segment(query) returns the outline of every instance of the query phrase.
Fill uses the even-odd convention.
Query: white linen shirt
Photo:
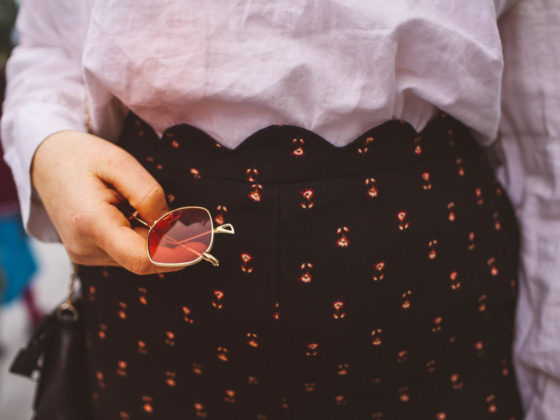
[[[519,384],[528,420],[554,420],[560,418],[560,0],[521,0],[500,22],[505,64],[503,80],[502,114],[497,145],[504,151],[503,165],[497,172],[514,205],[521,227],[521,266],[519,274],[520,287],[516,322],[515,359]]]
[[[85,130],[85,103],[88,99],[95,133],[115,142],[127,110],[132,110],[159,132],[177,123],[188,123],[201,129],[232,149],[255,131],[271,124],[292,124],[312,130],[337,146],[344,146],[373,126],[395,118],[407,120],[420,131],[439,107],[472,128],[481,143],[503,151],[503,164],[497,173],[514,200],[523,234],[520,306],[516,347],[521,390],[529,419],[552,419],[560,410],[560,355],[559,344],[560,286],[554,283],[560,271],[558,264],[560,224],[560,180],[558,51],[552,47],[559,34],[560,13],[557,0],[490,0],[277,0],[152,1],[144,0],[24,0],[18,22],[21,40],[7,66],[8,86],[1,127],[6,159],[14,173],[26,228],[41,240],[57,240],[57,236],[30,182],[29,169],[35,149],[49,135],[60,130]]]

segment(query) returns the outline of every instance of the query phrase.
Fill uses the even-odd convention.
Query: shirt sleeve
[[[74,0],[23,0],[16,25],[20,40],[8,62],[6,71],[7,87],[1,124],[1,131],[6,161],[12,170],[17,188],[24,224],[29,233],[43,241],[57,241],[58,237],[30,181],[30,167],[35,150],[43,140],[51,134],[64,130],[85,130],[85,91],[81,68],[81,5],[85,2]]]
[[[499,22],[505,60],[502,99],[502,115],[499,144],[504,154],[504,164],[498,175],[504,184],[512,200],[520,223],[521,235],[521,260],[514,355],[519,385],[526,413],[525,420],[555,420],[560,412],[560,110],[560,50],[557,45],[560,38],[560,10],[556,0],[523,0],[516,4]]]

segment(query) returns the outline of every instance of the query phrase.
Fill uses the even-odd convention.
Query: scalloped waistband
[[[286,182],[314,178],[346,176],[398,169],[440,156],[457,155],[469,151],[473,152],[482,150],[467,127],[447,114],[439,112],[421,132],[417,132],[408,122],[397,120],[389,121],[367,131],[344,147],[337,147],[312,131],[300,127],[287,125],[273,125],[255,132],[234,149],[229,149],[221,145],[211,136],[191,125],[181,124],[169,128],[159,137],[151,127],[131,112],[127,118],[118,144],[137,157],[142,157],[142,164],[152,172],[169,171],[182,173],[189,172],[196,177],[198,168],[204,168],[204,177],[247,180],[258,175],[259,182]]]

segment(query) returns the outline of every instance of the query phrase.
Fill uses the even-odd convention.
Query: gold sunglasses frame
[[[233,234],[235,233],[233,225],[229,223],[218,226],[214,228],[213,220],[209,210],[204,207],[196,206],[187,206],[174,209],[167,212],[158,218],[151,226],[139,217],[137,210],[129,216],[134,219],[149,229],[146,239],[146,248],[148,257],[151,263],[157,266],[166,267],[187,267],[198,263],[203,259],[217,268],[219,265],[219,261],[214,256],[209,253],[213,246],[214,234],[219,233]],[[170,214],[180,210],[187,210],[190,209],[199,209],[204,210],[207,214],[211,224],[211,238],[210,243],[206,251],[202,252],[198,258],[192,261],[184,263],[160,263],[153,260],[150,254],[148,243],[149,243],[149,237],[153,229],[159,222]]]

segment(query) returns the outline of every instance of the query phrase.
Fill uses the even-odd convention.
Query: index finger
[[[104,165],[99,165],[94,169],[97,176],[114,187],[119,193],[123,195],[130,204],[148,224],[152,223],[169,210],[167,204],[165,194],[163,188],[151,174],[131,155],[123,149],[113,144],[106,145],[111,151],[111,156],[106,160]]]

